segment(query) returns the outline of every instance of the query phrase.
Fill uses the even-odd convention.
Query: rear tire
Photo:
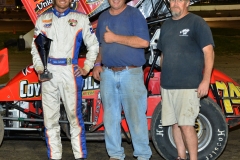
[[[209,98],[203,98],[201,102],[200,112],[196,121],[195,128],[197,133],[198,139],[198,159],[201,160],[211,159],[213,160],[220,156],[224,149],[226,145],[228,137],[228,128],[225,117],[222,112],[219,106]],[[155,110],[153,114],[151,125],[151,134],[153,143],[156,149],[162,157],[169,160],[176,159],[177,155],[176,145],[175,145],[172,134],[172,127],[163,127],[162,124],[161,119],[162,105],[159,103]]]

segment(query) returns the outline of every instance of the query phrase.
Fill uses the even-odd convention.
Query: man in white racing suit
[[[40,57],[34,40],[40,33],[52,40],[49,53],[47,68],[52,74],[53,78],[51,80],[42,82],[42,102],[44,118],[45,133],[47,148],[48,159],[62,159],[62,149],[59,120],[60,116],[60,99],[63,102],[70,124],[71,144],[75,159],[82,160],[87,157],[87,153],[85,133],[84,123],[81,111],[83,79],[81,75],[86,75],[93,66],[100,47],[87,15],[74,11],[69,8],[71,0],[53,0],[54,6],[52,10],[40,16],[36,22],[31,52],[33,59],[33,64],[38,75],[42,73],[44,69],[42,61]],[[78,57],[79,51],[82,41],[84,42],[88,51],[86,57],[83,68],[78,66]]]

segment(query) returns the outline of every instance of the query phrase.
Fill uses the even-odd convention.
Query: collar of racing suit
[[[72,9],[69,8],[63,12],[62,13],[57,11],[54,7],[53,10],[52,8],[53,12],[58,18],[66,16],[70,11]]]

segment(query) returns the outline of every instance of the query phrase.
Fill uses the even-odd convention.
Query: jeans
[[[121,136],[121,130],[120,126],[121,120],[121,113],[123,109],[130,131],[132,139],[134,150],[133,156],[138,157],[138,160],[148,160],[151,156],[152,153],[149,144],[148,131],[146,114],[147,104],[147,92],[144,84],[143,77],[143,72],[141,67],[130,69],[125,69],[118,72],[114,72],[108,68],[104,67],[101,77],[100,86],[101,96],[104,108],[104,116],[105,138],[106,147],[108,154],[110,157],[122,160],[125,158],[124,150],[121,146],[122,139]]]

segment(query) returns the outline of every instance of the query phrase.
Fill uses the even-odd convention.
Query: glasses
[[[175,2],[180,3],[181,3],[185,1],[188,1],[186,0],[169,0],[170,3],[175,3],[173,2],[177,3]]]

